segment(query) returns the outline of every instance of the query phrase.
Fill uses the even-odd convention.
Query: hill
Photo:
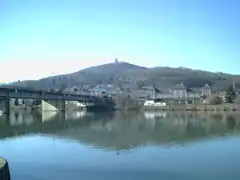
[[[148,68],[144,67],[143,67],[135,65],[125,62],[119,62],[115,63],[111,63],[105,64],[98,66],[94,66],[83,70],[76,73],[82,72],[87,73],[99,73],[116,74],[120,74],[129,71],[140,70],[144,70]]]
[[[148,68],[139,66],[124,62],[111,63],[98,66],[91,67],[71,74],[61,75],[45,78],[35,81],[29,81],[17,82],[12,85],[18,86],[29,87],[35,89],[47,89],[48,87],[52,88],[63,89],[67,87],[88,85],[93,86],[97,84],[114,84],[135,83],[139,85],[154,85],[161,88],[167,88],[171,87],[176,84],[182,82],[189,88],[196,88],[201,87],[206,84],[210,84],[213,88],[218,89],[224,89],[233,83],[235,79],[236,83],[240,83],[240,75],[234,75],[223,73],[215,73],[206,71],[189,69],[190,68],[178,68],[162,67]]]

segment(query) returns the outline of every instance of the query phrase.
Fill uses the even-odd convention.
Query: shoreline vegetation
[[[234,87],[235,86],[231,86],[223,93],[215,93],[208,96],[203,96],[200,98],[200,102],[191,104],[186,104],[184,103],[180,104],[174,103],[168,104],[168,102],[164,101],[159,101],[162,103],[149,102],[151,103],[144,104],[146,103],[142,104],[141,105],[140,109],[148,110],[163,111],[236,111],[240,112],[240,96],[236,91]],[[129,106],[129,107],[136,106],[135,109],[139,109],[140,104],[136,104],[135,101],[128,98],[126,102],[127,103],[122,103],[122,108],[124,109]],[[130,108],[133,109],[135,108]]]
[[[166,111],[240,111],[240,105],[234,104],[220,104],[218,105],[175,105],[162,107],[146,106],[142,108],[145,110],[152,110],[159,111],[157,110]]]
[[[111,110],[122,111],[134,111],[143,110],[164,111],[236,111],[240,112],[240,96],[235,97],[237,96],[231,91],[233,90],[228,90],[228,95],[226,96],[226,100],[224,103],[223,99],[215,95],[208,98],[205,101],[209,103],[201,104],[203,103],[191,104],[167,104],[160,106],[155,105],[144,106],[144,103],[142,102],[137,101],[137,99],[131,97],[131,96],[123,94],[124,95],[120,95],[115,99],[112,100],[115,101],[115,107]],[[41,109],[41,106],[39,105],[25,106],[27,105],[13,105],[12,108],[15,109],[24,109],[27,111]],[[66,109],[71,110],[84,110],[71,106],[70,108],[70,106]]]
[[[239,111],[240,113],[240,105],[236,104],[229,103],[226,103],[222,104],[215,105],[197,104],[180,104],[161,106],[151,106],[135,105],[128,105],[121,107],[115,109],[115,110],[120,111],[129,111],[144,110],[163,111]],[[23,109],[28,111],[40,109],[42,108],[39,106],[14,106],[11,108],[16,109]],[[83,109],[71,109],[74,110],[85,110]]]

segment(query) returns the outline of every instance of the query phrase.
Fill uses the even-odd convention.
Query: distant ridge
[[[234,75],[223,73],[216,73],[207,71],[199,70],[195,70],[188,68],[181,67],[177,68],[165,67],[158,67],[148,68],[132,64],[125,62],[120,62],[116,61],[115,63],[110,63],[97,66],[90,67],[70,74],[54,76],[46,78],[41,79],[36,81],[29,81],[17,82],[13,84],[16,85],[38,89],[47,89],[48,87],[53,88],[61,89],[75,85],[81,87],[84,85],[88,85],[93,86],[97,84],[117,84],[132,83],[146,85],[154,85],[161,88],[167,88],[171,87],[176,84],[183,82],[186,87],[191,88],[197,88],[203,86],[206,84],[212,85],[211,86],[216,89],[223,89],[227,87],[232,84],[233,80],[237,83],[240,83],[240,75]]]

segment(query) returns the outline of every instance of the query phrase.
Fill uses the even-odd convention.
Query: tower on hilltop
[[[115,62],[116,64],[119,63],[118,59],[116,58],[115,57]]]

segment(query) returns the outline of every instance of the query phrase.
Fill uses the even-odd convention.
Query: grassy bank
[[[161,107],[152,107],[154,106],[143,107],[144,109],[151,110],[155,110],[172,111],[240,111],[240,105],[232,104],[220,104],[218,105],[176,105]]]

